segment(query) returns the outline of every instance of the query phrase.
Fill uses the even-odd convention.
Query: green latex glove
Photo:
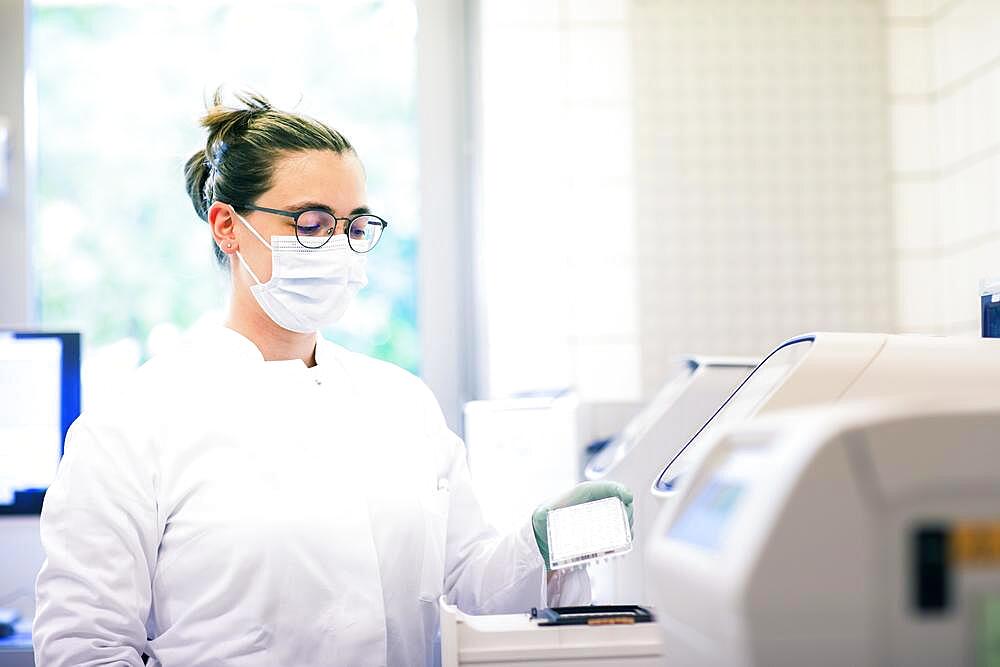
[[[633,496],[626,486],[619,483],[610,481],[589,481],[578,484],[567,493],[551,503],[540,506],[532,515],[532,524],[537,545],[547,569],[549,568],[549,556],[547,522],[548,511],[612,497],[617,497],[623,502],[631,529],[633,522]]]

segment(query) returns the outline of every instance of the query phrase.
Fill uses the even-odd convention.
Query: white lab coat
[[[463,443],[447,429],[436,400],[420,380],[402,370],[318,339],[314,369],[298,361],[265,362],[252,341],[222,326],[194,336],[179,351],[147,362],[113,400],[89,410],[72,426],[58,476],[45,498],[40,531],[47,558],[37,580],[37,613],[33,629],[36,660],[39,666],[141,665],[142,652],[161,667],[307,667],[315,665],[420,665],[433,663],[440,593],[472,613],[516,612],[544,604],[545,576],[527,516],[524,529],[501,538],[484,522],[470,482]],[[549,603],[576,604],[589,600],[589,580],[584,572],[557,575],[548,585]]]

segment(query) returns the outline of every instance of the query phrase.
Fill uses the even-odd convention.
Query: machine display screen
[[[690,361],[680,365],[648,404],[626,425],[621,434],[596,455],[587,467],[586,473],[588,478],[600,477],[625,457],[643,437],[656,423],[684,391],[698,366],[698,362]]]
[[[721,428],[748,418],[755,413],[759,406],[787,377],[812,346],[812,339],[804,339],[787,344],[773,352],[765,361],[761,363],[720,409],[664,469],[656,483],[656,490],[665,492],[672,491],[680,476],[684,474],[691,460],[692,455],[702,443],[710,441],[713,435]]]
[[[692,544],[711,551],[716,551],[721,547],[725,529],[746,493],[754,473],[762,464],[764,447],[736,450],[721,464],[717,472],[704,483],[668,529],[667,537]]]
[[[705,486],[694,501],[672,526],[668,533],[669,538],[690,543],[711,550],[717,550],[720,545],[724,527],[744,490],[740,484],[711,480]]]

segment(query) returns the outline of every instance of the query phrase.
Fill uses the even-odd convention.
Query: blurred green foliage
[[[38,164],[34,264],[41,318],[44,326],[80,328],[90,346],[100,347],[129,337],[137,340],[147,355],[149,331],[167,321],[184,330],[206,313],[224,309],[229,277],[215,265],[207,226],[196,217],[184,188],[183,164],[194,151],[204,147],[205,136],[196,123],[215,87],[249,88],[267,95],[275,105],[316,117],[339,129],[353,142],[366,166],[370,204],[390,222],[390,230],[368,260],[369,283],[341,326],[326,333],[349,348],[395,362],[416,373],[419,369],[419,341],[416,326],[417,140],[414,92],[416,13],[411,1],[266,2],[152,2],[65,3],[37,0],[32,4],[30,40],[38,103]]]

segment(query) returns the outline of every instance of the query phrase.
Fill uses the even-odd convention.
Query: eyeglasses
[[[262,207],[247,204],[234,206],[240,208],[269,213],[292,218],[296,238],[301,245],[310,249],[316,249],[322,247],[335,235],[337,223],[341,221],[345,222],[344,228],[350,248],[356,253],[366,253],[375,247],[389,223],[375,215],[366,213],[347,217],[337,217],[327,209],[311,208],[298,211],[288,211]]]

